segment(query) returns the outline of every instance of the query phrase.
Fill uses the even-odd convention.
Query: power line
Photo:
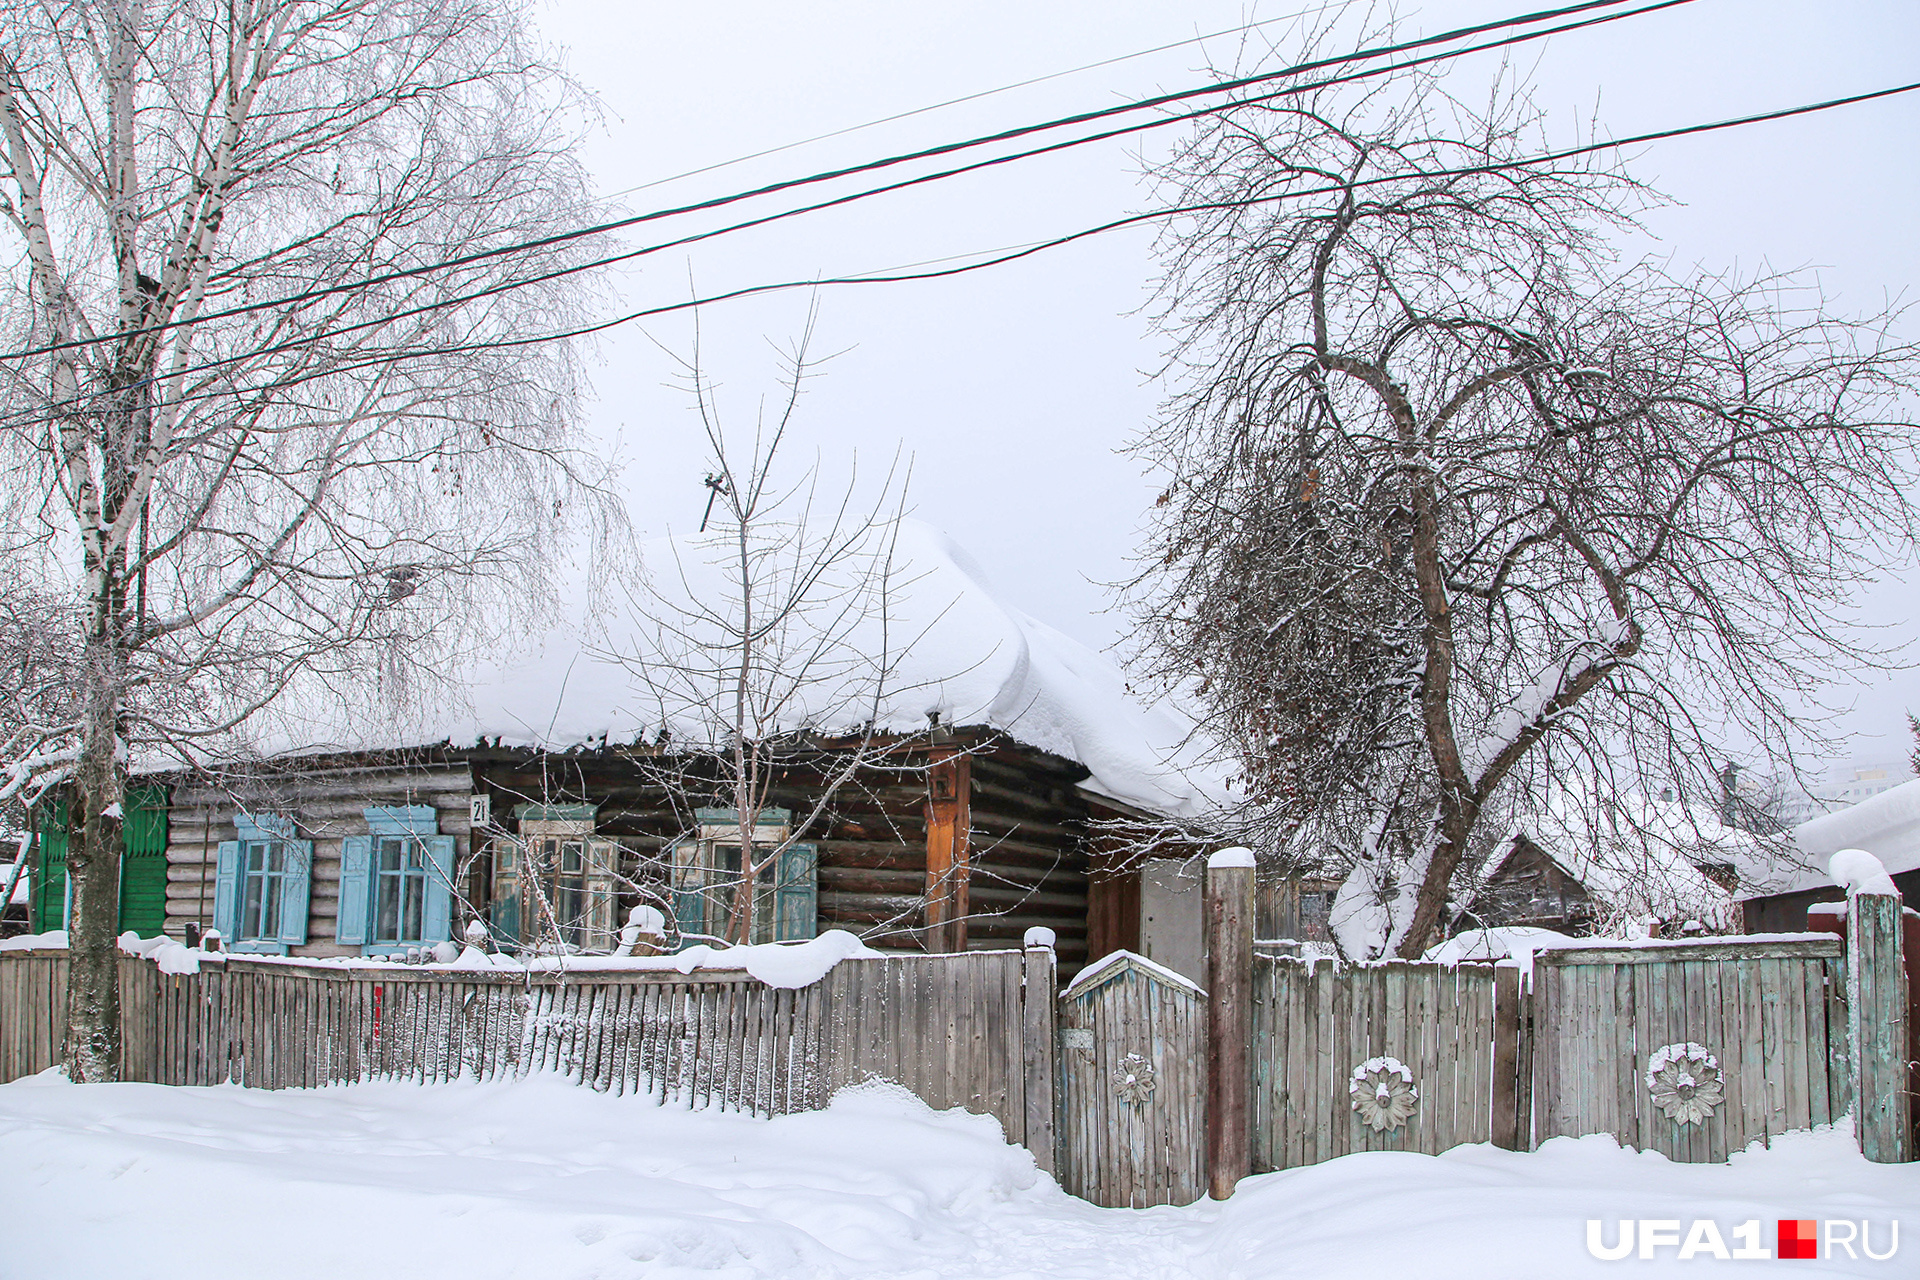
[[[203,362],[166,375],[179,377],[310,345],[327,338],[342,336],[517,289],[870,198],[1041,155],[1308,92],[1537,39],[1676,6],[1692,0],[1662,0],[1642,8],[1570,22],[1562,25],[1450,50],[1427,53],[1414,58],[1315,81],[1281,87],[1270,92],[1132,124],[937,171],[692,234],[664,242],[506,282],[352,324],[337,326],[229,357]],[[344,292],[349,286],[338,286],[321,294]],[[1336,65],[1346,59],[1326,59],[1322,65]],[[770,288],[795,287],[788,283]]]
[[[1505,28],[1529,26],[1632,2],[1628,0],[1586,0],[1569,6],[1461,28],[1437,35],[1297,64],[1278,71],[1230,80],[888,157],[697,202],[620,219],[365,278],[199,315],[190,321],[169,321],[114,335],[76,340],[1,354],[0,359],[20,359],[119,341],[135,334],[149,334],[323,298],[577,240],[688,213],[708,211],[751,199],[1107,118],[1243,88],[1309,72],[1447,44]],[[1547,31],[1526,33],[1473,48],[1424,56],[1419,62],[1435,61],[1676,7],[1694,0],[1663,0],[1626,12],[1567,24]],[[1137,131],[1124,128],[948,171],[942,177]],[[790,217],[848,202],[845,198],[774,216]],[[918,180],[875,188],[852,198],[864,198],[915,184]],[[580,270],[620,261],[639,254],[625,254],[583,265]],[[1190,116],[1170,116],[1139,127],[1143,128],[1175,123]],[[745,229],[774,218],[745,222],[727,230]],[[1401,69],[1418,62],[1378,69],[1371,75]],[[642,252],[690,242],[691,238]],[[1222,104],[1211,111],[1239,104]]]
[[[853,125],[636,185],[608,194],[609,200],[843,136],[1088,71],[1127,62],[1159,53],[1308,16],[1323,14],[1345,0],[1328,0],[1320,5],[1272,18],[1246,23],[1204,35],[1192,37],[1038,76]]]
[[[1712,122],[1677,127],[1596,142],[1511,160],[1389,175],[1235,200],[1176,206],[1128,216],[1005,252],[986,260],[950,268],[899,275],[865,275],[818,278],[750,286],[643,309],[570,330],[529,337],[435,346],[418,353],[389,351],[281,383],[272,390],[279,391],[324,377],[422,356],[511,349],[588,336],[637,320],[746,297],[797,289],[844,285],[906,283],[952,277],[1004,264],[1118,229],[1185,215],[1255,207],[1317,195],[1332,194],[1421,178],[1432,179],[1504,172],[1554,163],[1594,153],[1790,118],[1919,91],[1920,81],[1853,95]],[[176,404],[231,393],[211,392],[177,399]],[[501,285],[473,296],[482,297],[518,286]],[[283,344],[288,348],[312,342],[311,337]],[[7,416],[17,422],[29,420],[22,414]],[[48,420],[48,415],[36,414],[37,420]]]

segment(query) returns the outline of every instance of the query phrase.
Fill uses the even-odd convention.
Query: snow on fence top
[[[844,610],[818,607],[797,617],[787,648],[806,652],[825,631],[827,656],[815,666],[820,679],[797,690],[768,732],[853,730],[870,717],[883,732],[923,733],[936,714],[942,726],[991,726],[1025,745],[1077,761],[1091,772],[1083,786],[1096,794],[1165,816],[1196,817],[1226,800],[1225,770],[1205,763],[1190,719],[1175,708],[1138,701],[1116,662],[1002,601],[976,563],[940,531],[919,521],[901,521],[883,627],[877,610],[844,632]],[[625,602],[628,594],[644,609],[726,608],[733,545],[710,535],[657,540],[642,547],[649,588],[635,587],[602,617],[557,624],[521,653],[474,660],[457,680],[456,695],[380,723],[362,705],[330,711],[299,699],[262,722],[257,746],[270,756],[480,742],[558,750],[599,743],[625,744],[656,733],[663,722],[683,741],[704,731],[683,707],[663,705],[633,668],[658,658],[659,632]],[[899,657],[875,707],[866,676],[871,658],[890,651]],[[649,589],[666,602],[649,605]]]
[[[417,965],[373,957],[291,957],[208,951],[187,947],[165,935],[145,940],[128,931],[117,940],[123,954],[151,959],[163,973],[184,974],[200,972],[201,961],[217,956],[217,963],[261,963],[323,969],[349,968],[437,973],[478,970],[507,973],[639,971],[672,971],[687,975],[699,970],[741,971],[770,987],[793,990],[815,984],[844,959],[884,959],[893,954],[872,949],[847,930],[829,930],[808,941],[729,947],[694,946],[675,954],[643,957],[593,956],[539,957],[524,960],[502,953],[487,954],[470,945],[442,960]],[[0,940],[0,952],[66,950],[70,942],[65,930]]]

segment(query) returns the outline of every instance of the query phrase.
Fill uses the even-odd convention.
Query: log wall
[[[360,947],[335,943],[342,837],[366,833],[365,807],[431,804],[436,811],[441,834],[455,836],[456,865],[470,865],[470,775],[464,762],[420,762],[406,763],[317,763],[306,771],[188,781],[174,786],[168,831],[166,933],[180,939],[188,922],[212,927],[218,845],[238,837],[233,816],[240,811],[287,813],[294,818],[301,838],[314,841],[307,944],[290,949],[294,956],[317,957],[360,954]],[[454,928],[457,935],[468,913],[456,903]]]

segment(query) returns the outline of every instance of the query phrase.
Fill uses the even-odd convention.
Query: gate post
[[[1208,859],[1204,904],[1207,951],[1208,1029],[1208,1093],[1205,1110],[1210,1197],[1220,1201],[1230,1197],[1239,1179],[1251,1173],[1251,1049],[1255,858],[1246,848],[1230,848],[1213,853]]]
[[[1055,1118],[1056,977],[1055,931],[1041,926],[1027,929],[1023,939],[1022,1031],[1025,1111],[1025,1143],[1041,1171],[1057,1174]]]
[[[1847,980],[1849,999],[1849,1032],[1852,1049],[1856,1132],[1861,1151],[1872,1162],[1893,1163],[1911,1160],[1907,1051],[1908,989],[1902,962],[1902,899],[1892,894],[1854,891],[1849,894],[1847,925]]]

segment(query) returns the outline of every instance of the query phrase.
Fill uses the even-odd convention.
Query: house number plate
[[[1091,1051],[1094,1047],[1094,1035],[1092,1029],[1076,1028],[1067,1028],[1062,1030],[1062,1040],[1065,1047],[1071,1049],[1083,1049]]]

